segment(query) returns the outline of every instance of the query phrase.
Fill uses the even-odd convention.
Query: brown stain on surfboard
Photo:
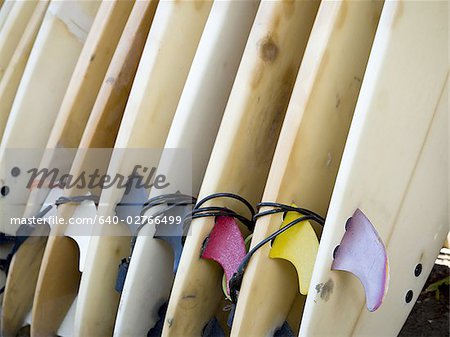
[[[62,31],[64,31],[64,35],[68,37],[66,38],[73,40],[80,41],[78,37],[71,31],[66,22],[59,17],[59,16],[56,15],[54,16],[55,20],[55,25],[60,26]]]
[[[269,103],[266,102],[259,114],[263,118],[261,121],[260,127],[265,129],[266,131],[261,133],[261,136],[255,138],[254,148],[256,152],[254,163],[257,167],[268,166],[269,168],[278,138],[288,105],[290,96],[292,92],[298,69],[294,64],[287,66],[281,74],[273,80],[281,85],[274,91],[273,96]],[[258,151],[263,148],[267,151]]]
[[[265,62],[269,63],[273,63],[276,59],[279,53],[279,48],[271,35],[268,35],[259,42],[260,46],[258,51],[259,53],[259,57]]]
[[[286,19],[290,19],[292,16],[295,10],[295,0],[285,0],[283,3],[283,8],[284,14]]]
[[[277,31],[281,21],[281,19],[280,15],[278,15],[274,18],[273,23],[273,28],[276,32]]]
[[[267,35],[259,41],[257,45],[257,53],[262,62],[258,62],[253,73],[250,83],[251,88],[254,90],[258,87],[262,80],[267,66],[273,64],[277,58],[279,54],[279,48],[274,40],[273,35]]]
[[[282,8],[278,11],[279,13],[274,14],[267,30],[267,34],[257,42],[257,52],[259,57],[264,63],[258,63],[255,69],[250,84],[253,90],[257,88],[263,78],[266,67],[264,66],[275,64],[279,57],[280,53],[280,49],[277,37],[281,34],[284,27],[286,26],[285,21],[291,17],[295,10],[295,1],[289,0],[284,0]]]
[[[347,17],[348,9],[348,5],[346,1],[342,1],[341,4],[337,21],[336,22],[336,28],[339,30],[343,28]]]

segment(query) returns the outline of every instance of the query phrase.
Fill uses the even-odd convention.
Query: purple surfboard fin
[[[225,216],[217,216],[215,224],[204,245],[201,256],[203,258],[213,260],[220,264],[225,272],[227,287],[227,292],[229,295],[229,281],[246,255],[246,248],[242,234],[236,221],[233,217]]]
[[[372,312],[378,309],[382,303],[388,286],[388,261],[386,249],[381,239],[372,224],[360,209],[357,209],[351,218],[346,222],[346,230],[339,246],[336,247],[334,254],[334,260],[330,269],[349,272],[355,275],[361,282],[365,291],[367,309]]]

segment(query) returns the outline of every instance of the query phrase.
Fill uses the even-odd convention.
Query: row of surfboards
[[[358,1],[138,1],[126,0],[4,1],[0,9],[0,206],[3,264],[6,277],[1,310],[1,335],[14,336],[28,329],[31,336],[226,336],[339,336],[362,335],[392,336],[398,334],[430,272],[449,229],[448,171],[448,2]],[[94,168],[103,174],[133,177],[136,161],[151,166],[135,149],[164,149],[183,148],[191,153],[192,175],[188,191],[181,182],[161,189],[133,190],[126,195],[122,188],[26,188],[19,183],[29,168],[57,167],[61,174],[79,175]],[[96,222],[89,235],[80,235],[68,224],[24,226],[11,223],[14,217],[75,218],[122,217],[121,212],[161,219],[161,215],[176,214],[191,215],[189,234],[183,239],[180,234],[160,239],[156,220],[136,230],[121,222],[108,224]],[[157,167],[175,175],[185,163],[162,150]],[[37,149],[80,149],[59,163],[54,152]],[[115,149],[110,157],[84,151],[97,148]],[[143,208],[142,198],[154,200],[161,211],[158,217],[148,203]],[[23,149],[34,149],[35,155],[19,155]],[[185,210],[196,203],[207,198],[190,212]],[[290,227],[273,238],[272,234],[286,226]]]

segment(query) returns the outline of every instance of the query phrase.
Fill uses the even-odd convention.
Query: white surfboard
[[[104,1],[100,6],[81,53],[60,107],[46,146],[47,149],[59,149],[63,148],[72,149],[78,148],[81,139],[98,94],[104,81],[106,73],[133,6],[134,1]],[[69,172],[73,157],[69,155],[64,156],[63,162],[58,161],[58,153],[53,151],[46,151],[40,163],[39,168],[58,168],[61,175]],[[34,188],[29,195],[24,215],[26,217],[31,216],[36,213],[46,196],[48,189],[44,188]]]
[[[241,2],[217,2],[213,4],[181,97],[164,147],[168,150],[162,154],[158,169],[169,177],[171,184],[167,189],[151,189],[150,198],[166,193],[177,192],[198,194],[214,142],[248,36],[255,17],[259,1]],[[157,314],[160,304],[168,300],[173,281],[173,254],[167,244],[152,237],[155,230],[154,226],[147,225],[141,231],[146,233],[137,238],[121,297],[114,330],[115,336],[145,336],[159,318]],[[185,187],[184,182],[176,183],[176,177],[184,178],[182,174],[177,174],[180,167],[172,155],[172,148],[182,148],[192,150],[192,181],[187,182],[193,186]]]
[[[35,9],[38,3],[36,0],[32,0],[28,1],[15,1],[13,6],[6,19],[4,24],[0,30],[0,80],[1,80],[17,46]]]
[[[448,231],[448,78],[449,74],[448,53],[448,2],[399,2],[385,3],[336,182],[316,262],[300,330],[300,336],[331,335],[368,335],[393,336],[398,334],[422,288],[432,267]],[[357,208],[361,209],[376,229],[387,250],[390,279],[383,303],[374,313],[366,309],[364,290],[358,279],[350,273],[330,270],[335,247],[339,244],[345,232],[345,223]],[[322,296],[314,289],[319,283],[332,285],[328,296]]]
[[[38,2],[26,26],[14,52],[9,62],[6,70],[0,82],[0,140],[3,136],[3,133],[19,83],[28,58],[47,9],[49,1],[43,1]],[[0,32],[2,31],[1,22],[5,11],[9,11],[8,7],[15,1],[8,1],[0,12]],[[6,245],[0,249],[3,259],[9,254],[12,247]],[[5,281],[3,273],[0,285],[5,285]],[[4,294],[0,297],[3,301]]]
[[[41,161],[40,168],[57,168],[61,175],[69,172],[72,157],[73,149],[64,156],[51,150],[57,148],[59,152],[61,148],[77,148],[88,117],[105,76],[106,71],[131,10],[133,2],[108,2],[102,3],[88,36],[73,74],[46,147],[48,149]],[[17,331],[21,326],[17,326],[17,322],[23,321],[31,307],[40,265],[44,251],[42,247],[37,245],[26,245],[20,249],[21,253],[13,259],[8,276],[10,280],[5,290],[5,307],[3,312],[7,311],[14,312],[14,327],[9,327],[7,331]],[[30,217],[36,214],[42,203],[42,199],[47,198],[48,188],[42,187],[32,191],[28,200],[26,209],[23,217]],[[3,321],[4,325],[10,326],[6,317]],[[23,268],[31,264],[29,259],[33,260],[32,267]],[[62,157],[65,162],[60,162]]]
[[[97,168],[101,172],[106,172],[109,159],[102,149],[97,153],[86,149],[99,148],[109,148],[113,147],[131,87],[156,7],[156,2],[136,2],[133,8],[108,69],[103,83],[91,113],[81,140],[70,174],[77,178],[83,172],[93,172],[93,168]],[[83,259],[78,255],[85,253],[86,249],[82,252],[78,246],[83,238],[90,239],[86,237],[76,237],[72,238],[61,235],[69,235],[70,229],[65,226],[58,226],[53,229],[48,241],[39,275],[36,294],[34,300],[32,333],[39,335],[65,331],[73,329],[75,306],[73,302],[78,290]],[[57,215],[67,220],[81,210],[86,218],[90,214],[92,205],[82,205],[78,206],[68,204],[60,207]],[[66,191],[66,196],[79,195],[85,191],[73,188]],[[90,191],[93,195],[100,195],[99,189]],[[61,292],[65,292],[66,296],[61,297]],[[52,320],[47,319],[52,316]]]
[[[0,139],[2,138],[4,129],[6,125],[9,114],[22,76],[31,51],[38,32],[43,20],[46,11],[49,4],[49,0],[43,0],[38,2],[17,45],[0,82]]]
[[[292,2],[286,3],[267,1],[261,1],[228,102],[202,185],[199,198],[218,192],[226,192],[237,193],[253,204],[260,200],[281,126],[298,70],[319,4],[318,2]],[[191,232],[187,237],[170,298],[163,329],[163,336],[199,336],[207,322],[218,312],[222,312],[221,299],[224,298],[221,285],[222,273],[215,263],[200,258],[202,244],[213,228],[214,218],[193,219],[190,228]],[[206,205],[225,206],[235,205],[223,199]]]
[[[159,3],[129,100],[115,146],[115,150],[108,169],[108,174],[112,176],[120,174],[126,177],[131,175],[137,163],[146,167],[150,167],[158,163],[159,157],[157,153],[152,157],[136,158],[140,152],[126,149],[141,148],[161,149],[164,144],[184,85],[207,18],[213,2],[183,2],[165,1]],[[75,320],[75,336],[103,336],[112,334],[119,300],[119,295],[115,289],[118,266],[122,257],[128,256],[130,248],[130,231],[124,223],[99,226],[90,242],[79,291]],[[98,217],[116,216],[115,207],[122,198],[125,191],[114,186],[103,190],[100,200]]]
[[[275,153],[262,200],[288,204],[294,203],[301,207],[306,208],[325,216],[328,206],[364,74],[383,3],[379,2],[334,1],[322,2],[309,40],[296,82]],[[283,260],[270,258],[271,244],[265,244],[253,255],[245,272],[232,327],[231,336],[270,336],[288,320],[289,327],[296,333],[299,326],[302,308],[305,298],[300,292],[297,272],[292,264]],[[282,221],[282,214],[259,218],[256,223],[251,248],[280,228]],[[312,269],[315,259],[311,256],[309,263]],[[297,271],[307,273],[308,269]],[[309,284],[301,285],[307,289]]]
[[[5,130],[0,148],[0,164],[4,169],[0,178],[0,184],[5,192],[0,198],[0,217],[5,220],[2,224],[2,232],[14,235],[17,228],[9,222],[9,218],[23,215],[24,205],[28,189],[23,187],[17,188],[11,184],[15,181],[10,174],[12,167],[16,166],[25,171],[38,165],[41,156],[40,151],[46,144],[60,106],[75,66],[99,5],[96,1],[72,1],[68,2],[55,2],[50,4],[36,40],[15,98]],[[21,159],[24,148],[35,149],[33,154]]]

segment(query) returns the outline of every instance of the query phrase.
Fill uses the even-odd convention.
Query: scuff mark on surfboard
[[[329,167],[332,161],[332,156],[330,152],[328,152],[327,156],[326,167]]]
[[[341,103],[341,99],[339,93],[336,93],[336,106],[335,104],[336,109],[339,108],[339,107]]]
[[[334,283],[332,279],[330,279],[324,284],[325,283],[320,283],[315,286],[315,289],[320,296],[320,298],[326,302],[329,300],[334,288]]]
[[[61,21],[65,25],[69,32],[73,34],[78,40],[84,43],[86,39],[94,18],[86,13],[76,2],[61,2],[60,4],[48,7],[48,12]],[[66,7],[62,9],[61,6]]]
[[[185,310],[191,310],[197,307],[199,303],[198,297],[195,291],[188,291],[188,292],[182,295],[180,304],[179,304],[182,309]]]
[[[184,299],[192,299],[196,298],[196,295],[194,294],[187,294],[189,295],[185,295],[181,298]]]

